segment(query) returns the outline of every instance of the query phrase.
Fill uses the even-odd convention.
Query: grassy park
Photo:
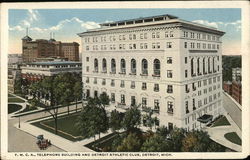
[[[8,114],[15,112],[21,109],[23,107],[21,105],[13,104],[8,104]]]
[[[228,133],[227,133],[224,135],[226,139],[233,143],[240,145],[242,144],[242,142],[240,138],[237,134],[236,132],[230,132]]]
[[[221,126],[230,125],[230,124],[226,117],[224,116],[222,116],[222,117],[218,119],[213,123],[212,127]]]
[[[58,118],[58,135],[69,140],[73,141],[77,141],[83,139],[80,135],[79,130],[78,132],[74,125],[77,121],[77,119],[78,113],[73,113],[75,114],[65,115]],[[54,119],[51,118],[51,119],[46,120],[33,123],[32,124],[38,127],[50,132],[55,133],[54,127],[55,127]]]
[[[9,97],[8,100],[9,103],[24,103],[25,101],[19,98],[15,97]]]

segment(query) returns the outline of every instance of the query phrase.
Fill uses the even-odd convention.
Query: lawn
[[[10,94],[8,94],[8,97],[16,97]]]
[[[220,118],[213,123],[212,127],[219,126],[221,126],[230,125],[230,124],[226,117],[224,116]]]
[[[58,118],[58,135],[72,141],[76,141],[84,139],[82,137],[78,137],[80,136],[80,132],[78,131],[77,130],[74,125],[77,121],[77,117],[79,114],[77,113],[75,113],[68,116],[68,115],[63,116]],[[55,123],[54,124],[54,119],[48,119],[43,121],[32,123],[34,125],[38,127],[53,133],[55,133],[54,129]]]
[[[102,151],[97,149],[97,148],[102,149],[107,149],[107,147],[111,147],[113,141],[118,138],[118,134],[120,133],[115,132],[113,133],[112,133],[101,138],[96,140],[96,141],[90,143],[86,145],[85,146],[89,148],[98,152],[99,150],[99,152]],[[108,148],[109,150],[111,149],[109,148]]]
[[[13,104],[8,104],[8,114],[15,112],[21,109],[23,107],[21,105]]]
[[[9,97],[8,100],[8,102],[15,103],[24,103],[25,101],[19,98],[15,97]]]
[[[17,113],[17,114],[26,112],[36,110],[38,108],[34,107],[30,107],[28,104],[25,109]]]
[[[233,143],[240,145],[242,144],[242,142],[240,138],[237,134],[236,132],[228,132],[230,133],[226,133],[224,136],[226,139]]]

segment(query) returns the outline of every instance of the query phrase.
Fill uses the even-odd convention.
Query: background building
[[[54,39],[47,40],[43,39],[38,39],[34,41],[33,41],[28,35],[23,38],[22,39],[22,49],[23,53],[22,54],[24,63],[25,62],[32,62],[36,61],[37,58],[58,57],[63,58],[67,58],[71,61],[79,61],[79,44],[75,42],[69,43],[63,43]]]
[[[21,70],[22,78],[28,80],[28,82],[35,82],[40,80],[47,76],[52,76],[56,75],[60,73],[67,72],[73,72],[81,75],[82,70],[82,66],[81,62],[66,61],[54,60],[56,61],[39,62],[35,62],[29,63],[21,67],[22,71]]]
[[[232,68],[232,81],[241,81],[242,79],[242,73],[241,75],[242,71],[241,73],[241,68],[237,68],[239,67],[235,68]]]
[[[8,64],[17,64],[18,62],[18,64],[22,63],[22,54],[8,54]]]
[[[12,93],[16,92],[15,91],[15,83],[17,79],[21,78],[21,73],[20,64],[8,64],[8,91]]]
[[[148,17],[107,23],[101,24],[101,28],[89,30],[78,35],[82,38],[82,49],[83,79],[85,95],[93,97],[105,92],[111,97],[112,106],[119,108],[127,108],[136,104],[141,104],[141,110],[150,107],[154,112],[153,116],[157,117],[159,121],[159,125],[164,125],[171,129],[175,126],[190,129],[196,129],[201,127],[215,117],[223,113],[221,96],[222,88],[221,55],[221,36],[225,33],[214,28],[178,19],[178,17],[167,15]]]

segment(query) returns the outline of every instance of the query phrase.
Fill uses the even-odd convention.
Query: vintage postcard
[[[245,1],[209,1],[180,1],[160,2],[97,2],[23,3],[1,4],[1,11],[1,159],[178,159],[221,159],[244,158],[249,155],[249,32],[249,3]]]

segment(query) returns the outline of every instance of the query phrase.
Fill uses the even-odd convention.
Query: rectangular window
[[[166,48],[172,48],[172,42],[167,42],[166,44]]]
[[[115,93],[111,93],[111,102],[114,103],[115,101]]]
[[[123,94],[121,94],[121,104],[125,104],[125,95]]]
[[[86,72],[89,72],[89,66],[86,66]]]
[[[188,62],[188,58],[186,56],[185,58],[185,64],[189,63]]]
[[[171,85],[167,85],[167,93],[173,93],[173,86]]]
[[[131,96],[131,106],[135,106],[136,104],[136,100],[135,96]]]
[[[172,64],[172,57],[167,57],[167,64]]]
[[[189,77],[188,76],[188,70],[185,70],[185,78]]]
[[[115,80],[112,79],[111,81],[111,85],[112,87],[115,86]]]
[[[86,57],[86,61],[89,62],[89,57]]]
[[[131,81],[131,88],[134,89],[135,87],[135,81]]]
[[[97,84],[97,78],[95,76],[94,80],[94,84]]]
[[[142,106],[143,108],[147,107],[147,98],[143,97],[142,100]]]
[[[154,84],[154,90],[155,92],[159,92],[159,84]]]
[[[187,100],[185,103],[186,114],[189,113],[188,102]]]
[[[121,80],[120,87],[123,88],[125,87],[125,83],[124,80]]]
[[[167,70],[167,78],[172,78],[173,77],[172,70]]]
[[[106,85],[106,79],[103,79],[102,81],[102,85]]]
[[[173,102],[172,101],[168,101],[167,104],[167,112],[173,114]]]
[[[86,83],[89,83],[89,77],[86,77]]]
[[[159,99],[155,99],[154,102],[154,110],[155,110],[159,111],[160,109],[159,103]]]
[[[152,38],[156,38],[156,33],[154,31],[152,34]]]
[[[187,42],[184,42],[184,48],[187,48]]]
[[[147,88],[147,83],[143,82],[142,85],[142,90],[146,90]]]

